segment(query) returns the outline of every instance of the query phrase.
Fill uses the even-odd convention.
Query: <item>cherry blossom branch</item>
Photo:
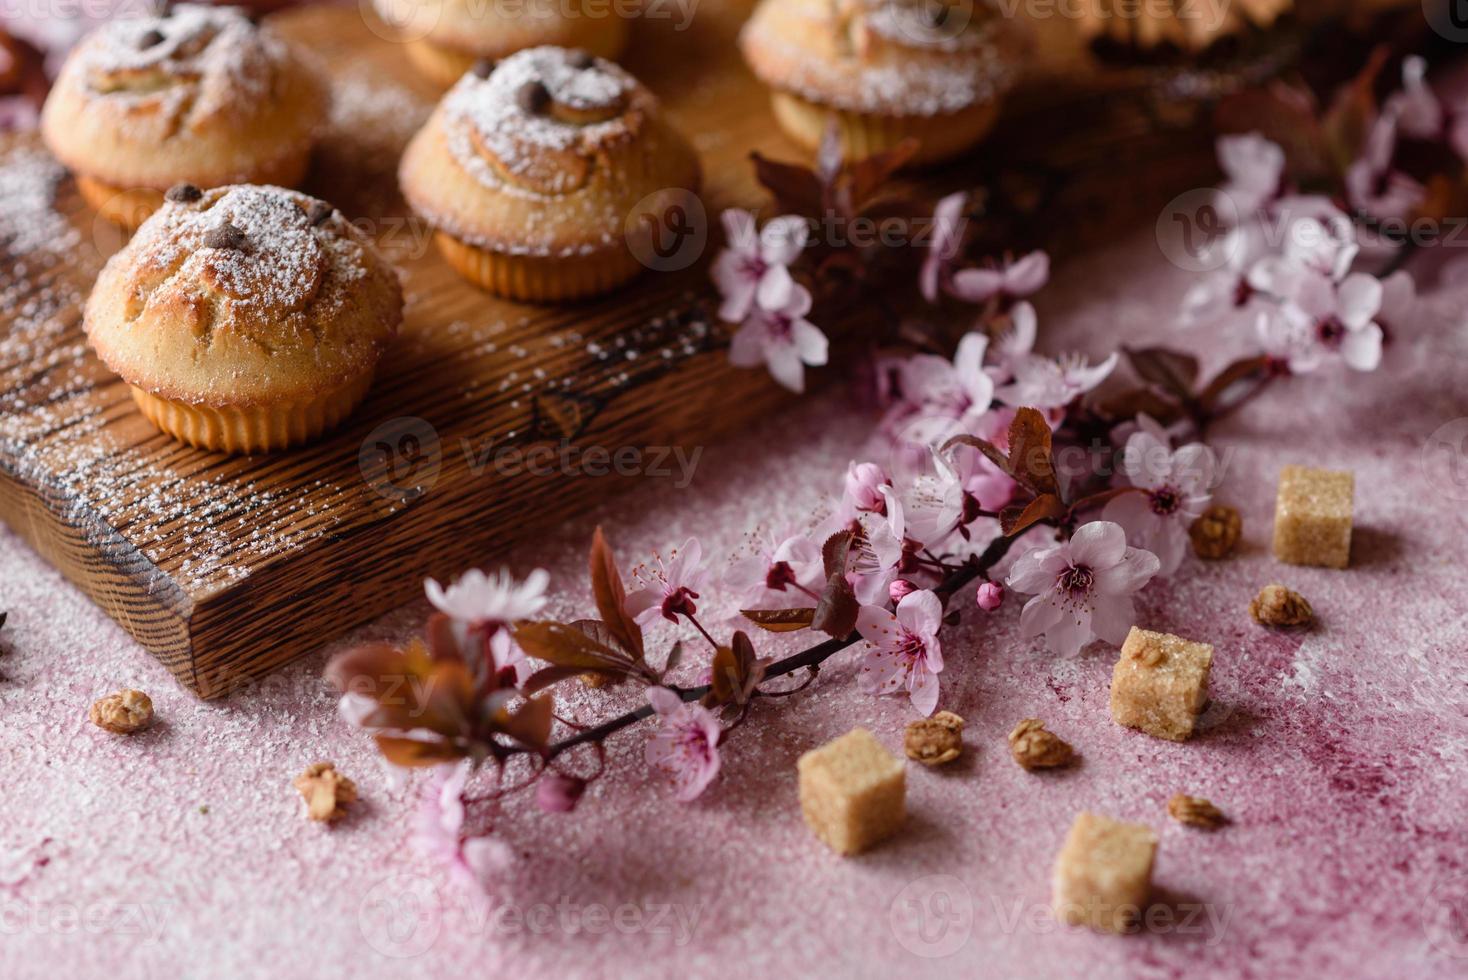
[[[545,751],[545,758],[549,761],[569,750],[582,745],[601,743],[611,736],[652,716],[655,709],[649,704],[550,744]],[[1016,539],[1007,535],[995,539],[980,556],[959,568],[934,589],[946,603],[957,591],[983,576],[1003,559]],[[833,637],[808,649],[775,662],[763,673],[766,680],[788,675],[804,668],[817,669],[832,657],[860,641],[860,635],[854,632],[845,637]],[[705,696],[711,686],[679,687],[668,685],[669,689],[685,702],[695,701]],[[526,747],[518,744],[504,747],[506,755],[530,752]]]

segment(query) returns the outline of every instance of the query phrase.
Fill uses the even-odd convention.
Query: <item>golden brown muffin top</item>
[[[1022,30],[986,0],[953,0],[944,4],[925,0],[763,0],[741,33],[740,44],[754,73],[768,86],[815,102],[855,112],[902,116],[929,116],[957,112],[995,99],[1014,83],[1028,41]]]
[[[466,75],[451,89],[405,152],[400,169],[401,187],[412,206],[438,228],[467,243],[514,254],[546,256],[584,254],[616,246],[623,239],[624,223],[649,204],[648,196],[678,188],[696,191],[700,173],[696,156],[687,142],[661,119],[656,97],[616,64],[576,50],[540,46],[522,51],[496,64]]]
[[[167,398],[216,406],[272,403],[313,393],[347,380],[373,364],[400,324],[403,300],[398,277],[369,239],[330,205],[300,193],[276,187],[241,185],[201,192],[189,186],[172,189],[163,205],[104,267],[85,309],[85,327],[101,359],[129,383]]]

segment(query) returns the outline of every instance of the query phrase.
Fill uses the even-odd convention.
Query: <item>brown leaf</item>
[[[1377,79],[1390,52],[1389,46],[1381,45],[1374,49],[1367,63],[1352,81],[1340,89],[1324,116],[1321,125],[1324,136],[1324,144],[1337,171],[1343,173],[1361,154],[1378,113],[1375,92]]]
[[[843,530],[835,533],[826,539],[822,547],[823,566],[825,573],[828,577],[839,574],[844,575],[846,570],[849,553],[854,539],[852,532],[848,530]]]
[[[541,750],[548,744],[553,720],[553,698],[547,695],[542,697],[530,698],[513,713],[506,712],[500,726],[502,731],[529,748]]]
[[[843,573],[830,575],[810,624],[812,628],[838,638],[844,638],[850,635],[855,628],[860,606],[850,585]]]
[[[962,434],[951,437],[940,449],[940,453],[946,454],[955,447],[961,445],[967,446],[978,450],[991,462],[1007,475],[1014,476],[1010,462],[1009,457],[995,445],[987,440],[970,435]]]
[[[1013,536],[1044,520],[1057,520],[1065,515],[1066,508],[1062,501],[1054,494],[1043,494],[1030,501],[1027,505],[1007,507],[1000,513],[1001,529],[1006,536]]]
[[[814,608],[791,608],[774,610],[741,610],[741,614],[763,630],[776,633],[789,632],[809,628],[815,613]]]
[[[861,160],[850,166],[851,203],[854,209],[861,210],[867,202],[882,190],[884,184],[914,156],[921,146],[916,138],[907,138],[894,147]]]
[[[1123,346],[1122,350],[1133,368],[1142,379],[1156,385],[1180,399],[1191,399],[1199,371],[1199,363],[1197,358],[1185,353],[1161,347],[1145,348],[1140,349]]]
[[[1211,411],[1217,407],[1225,394],[1236,385],[1246,381],[1264,371],[1268,364],[1268,359],[1261,356],[1252,356],[1237,360],[1224,368],[1207,384],[1199,397],[1199,402],[1205,411]]]
[[[613,553],[606,541],[602,530],[599,525],[594,532],[589,561],[594,598],[602,621],[621,647],[640,662],[645,658],[642,630],[634,619],[626,614],[624,607],[626,593]]]
[[[769,160],[757,152],[751,152],[751,158],[754,164],[757,180],[772,193],[782,210],[805,216],[820,216],[824,207],[822,183],[814,172],[805,167]]]
[[[1050,427],[1043,414],[1034,408],[1024,407],[1017,410],[1009,432],[1009,460],[1011,475],[1038,495],[1059,494],[1052,456],[1052,435]]]
[[[515,640],[528,655],[548,662],[555,666],[575,668],[579,671],[593,671],[630,673],[638,666],[629,656],[599,641],[587,632],[576,626],[551,622],[523,623],[515,629]]]
[[[717,649],[710,668],[710,690],[705,702],[710,706],[721,704],[747,704],[763,677],[768,662],[758,659],[752,643],[745,633],[739,631],[734,634],[730,646]]]
[[[1113,420],[1132,419],[1141,414],[1146,414],[1165,427],[1180,419],[1184,413],[1180,405],[1169,401],[1150,388],[1137,388],[1111,397],[1097,408],[1101,415]]]

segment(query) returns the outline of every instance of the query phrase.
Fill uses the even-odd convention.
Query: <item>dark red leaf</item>
[[[833,574],[829,578],[813,617],[811,627],[834,637],[845,638],[854,631],[860,606],[853,591],[844,574]]]
[[[914,156],[920,147],[919,140],[908,138],[892,148],[858,161],[849,167],[852,207],[859,211],[864,205],[881,191],[886,182]]]
[[[575,668],[579,671],[629,672],[638,666],[629,656],[601,642],[578,625],[569,625],[551,622],[521,624],[514,632],[516,641],[528,655],[548,662],[555,666]]]
[[[1253,356],[1240,359],[1223,368],[1205,387],[1199,397],[1199,402],[1205,411],[1212,411],[1219,405],[1223,395],[1236,385],[1254,378],[1266,369],[1269,360],[1262,356]]]
[[[757,180],[771,192],[782,210],[809,217],[819,217],[824,211],[823,187],[820,180],[814,172],[805,167],[768,160],[757,152],[751,152],[751,158],[754,163]]]
[[[833,534],[823,543],[822,551],[824,570],[828,578],[834,575],[845,575],[849,553],[853,542],[853,533],[847,529]]]
[[[623,583],[613,554],[605,539],[602,529],[598,526],[595,530],[589,558],[590,573],[594,598],[602,621],[620,646],[637,660],[642,661],[645,656],[641,627],[625,612],[624,605],[626,595]]]
[[[949,439],[940,449],[940,453],[946,454],[953,448],[959,445],[969,446],[978,450],[996,466],[1008,475],[1014,476],[1008,457],[992,443],[981,438],[969,435],[958,435]]]

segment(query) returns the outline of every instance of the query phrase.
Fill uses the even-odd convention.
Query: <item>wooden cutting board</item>
[[[362,219],[407,276],[406,327],[368,399],[343,430],[317,445],[279,455],[237,459],[190,449],[159,434],[139,415],[122,384],[85,349],[79,311],[97,271],[123,239],[82,206],[71,183],[31,136],[0,140],[0,516],[201,697],[215,697],[420,594],[422,580],[487,563],[531,529],[576,513],[616,489],[685,475],[671,447],[707,446],[788,399],[763,373],[730,368],[712,316],[705,257],[682,272],[653,273],[604,301],[558,309],[498,301],[461,281],[442,263],[395,193],[396,155],[438,95],[415,76],[399,48],[372,29],[355,8],[320,8],[281,14],[277,23],[324,58],[334,79],[337,108],[307,189]],[[1063,252],[1101,241],[1122,225],[1150,219],[1175,192],[1213,180],[1210,144],[1192,102],[1168,102],[1144,74],[1099,74],[1063,21],[1041,25],[1041,61],[1028,87],[1011,100],[999,132],[970,159],[920,179],[924,194],[987,185],[995,218],[984,231],[1015,248],[1042,242]],[[626,65],[655,91],[704,156],[706,215],[734,205],[769,208],[747,159],[751,149],[792,161],[803,155],[776,131],[763,91],[741,64],[732,40],[750,4],[704,0],[686,31],[673,20],[638,22]],[[838,338],[863,324],[821,322]]]

